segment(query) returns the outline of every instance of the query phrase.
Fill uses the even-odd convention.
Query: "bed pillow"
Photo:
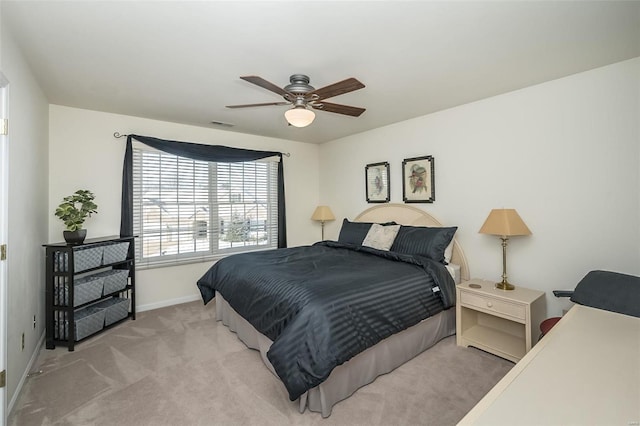
[[[364,246],[371,247],[380,250],[388,251],[391,247],[401,226],[399,225],[391,225],[385,226],[373,223],[371,226],[362,244]]]
[[[445,251],[451,242],[458,227],[423,227],[401,226],[391,248],[392,251],[405,254],[420,255],[442,263],[446,263],[445,256]]]
[[[339,234],[338,241],[345,244],[351,244],[361,246],[373,223],[369,222],[352,222],[345,218],[344,217],[342,226]],[[384,226],[397,224],[394,222],[389,222],[382,224]]]

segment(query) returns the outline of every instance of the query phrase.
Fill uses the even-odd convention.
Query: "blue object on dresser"
[[[609,271],[596,270],[588,273],[578,284],[570,300],[576,303],[592,307],[636,317],[640,317],[640,277]]]

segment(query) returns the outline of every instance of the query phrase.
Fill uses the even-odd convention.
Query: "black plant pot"
[[[81,229],[74,231],[70,231],[66,230],[62,232],[65,240],[68,244],[73,245],[82,244],[86,237],[86,229]]]

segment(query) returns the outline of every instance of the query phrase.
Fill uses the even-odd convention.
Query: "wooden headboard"
[[[403,204],[385,203],[367,209],[360,213],[354,220],[360,222],[369,222],[382,223],[392,221],[402,225],[417,226],[440,227],[444,226],[435,218],[423,210]],[[454,236],[454,244],[451,262],[460,266],[460,277],[462,281],[466,281],[470,279],[470,274],[466,258],[462,249]]]

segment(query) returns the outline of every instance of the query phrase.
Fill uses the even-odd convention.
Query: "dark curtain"
[[[132,138],[155,149],[175,155],[200,161],[215,162],[240,162],[251,161],[274,156],[281,157],[278,166],[278,247],[283,248],[287,247],[286,236],[286,221],[283,166],[282,153],[271,151],[261,151],[228,147],[216,145],[208,145],[186,142],[164,140],[146,136],[128,135],[123,168],[121,221],[120,236],[133,236],[133,175]]]

